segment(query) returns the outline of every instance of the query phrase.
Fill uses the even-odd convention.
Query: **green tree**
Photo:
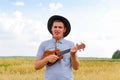
[[[120,50],[116,50],[112,56],[112,59],[120,59]]]

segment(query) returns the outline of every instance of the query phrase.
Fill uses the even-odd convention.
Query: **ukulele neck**
[[[59,56],[60,56],[69,52],[70,52],[70,49],[65,49],[67,50],[61,51],[56,55]]]

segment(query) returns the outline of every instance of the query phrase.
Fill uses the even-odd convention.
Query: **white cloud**
[[[25,5],[24,2],[20,1],[16,1],[18,2],[14,2],[13,5],[18,6],[24,6]]]
[[[17,17],[19,18],[22,17],[22,13],[19,11],[15,11],[13,14]]]
[[[38,20],[39,21],[25,18],[22,14],[23,13],[19,11],[15,11],[15,12],[12,13],[14,14],[9,14],[11,15],[5,13],[1,14],[0,15],[0,34],[1,32],[0,37],[0,50],[1,48],[0,54],[1,52],[0,57],[2,55],[3,57],[3,55],[8,56],[6,55],[10,56],[14,56],[17,55],[21,56],[25,55],[28,56],[26,55],[32,56],[30,55],[34,56],[33,55],[35,56],[36,55],[36,51],[38,47],[40,42],[44,40],[44,39],[48,37],[47,36],[46,34],[48,34],[46,30],[47,30],[44,24]],[[44,32],[46,33],[43,33]]]
[[[50,2],[49,7],[51,11],[55,11],[60,9],[64,6],[60,3],[51,3]]]
[[[120,49],[120,33],[119,29],[120,25],[120,5],[118,5],[120,2],[120,1],[116,2],[114,0],[109,3],[105,5],[99,4],[99,7],[94,7],[88,9],[90,10],[85,9],[77,8],[71,11],[67,13],[63,13],[67,16],[69,16],[69,20],[71,21],[72,28],[72,32],[69,38],[73,38],[71,40],[77,43],[77,42],[82,41],[86,43],[86,48],[84,54],[79,54],[80,56],[99,57],[107,57],[111,58],[113,53],[118,49]],[[72,11],[72,13],[70,12]]]

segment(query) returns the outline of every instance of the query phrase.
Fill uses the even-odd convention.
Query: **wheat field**
[[[73,69],[74,79],[75,80],[119,80],[120,78],[120,60],[104,59],[88,59],[90,58],[86,59],[86,58],[84,59],[80,59],[80,66],[79,70],[75,71]],[[13,57],[11,58],[0,58],[0,80],[43,80],[44,76],[44,72],[45,68],[42,69],[37,71],[34,68],[34,62],[35,58],[21,57]]]

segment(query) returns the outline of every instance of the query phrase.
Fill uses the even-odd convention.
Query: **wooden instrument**
[[[59,57],[56,62],[59,60],[61,60],[63,58],[63,54],[65,54],[69,52],[70,52],[71,48],[69,49],[67,49],[63,51],[61,51],[58,49],[52,51],[48,50],[45,51],[42,58],[45,58],[46,56],[53,55],[57,55]],[[86,44],[82,43],[81,44],[77,46],[77,48],[78,50],[83,49],[84,51],[85,45]],[[47,65],[51,66],[52,65],[55,63],[50,63],[49,61]]]

